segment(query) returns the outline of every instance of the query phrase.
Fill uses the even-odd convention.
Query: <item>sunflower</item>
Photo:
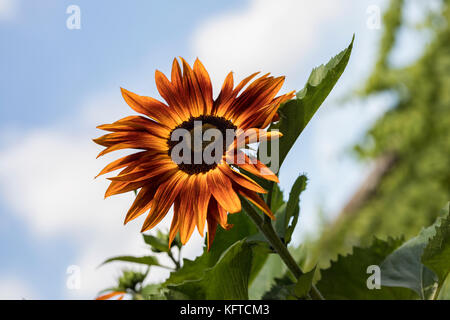
[[[210,78],[203,64],[197,58],[192,68],[182,57],[182,71],[176,58],[173,62],[170,82],[164,74],[157,70],[155,76],[157,88],[165,103],[150,97],[138,95],[125,89],[121,89],[125,101],[133,110],[141,114],[127,117],[110,124],[101,125],[96,128],[111,132],[93,141],[105,148],[98,157],[116,150],[127,149],[137,149],[141,151],[123,157],[107,165],[98,175],[122,169],[116,177],[108,178],[111,182],[104,197],[136,190],[137,195],[125,218],[125,224],[148,211],[141,232],[154,228],[174,205],[173,216],[169,234],[169,245],[179,232],[182,244],[187,243],[196,226],[202,237],[207,223],[207,244],[210,249],[218,225],[227,230],[232,227],[227,221],[227,214],[241,212],[241,204],[238,194],[246,198],[273,219],[273,214],[258,194],[266,192],[261,186],[245,174],[247,172],[267,180],[278,182],[277,176],[261,162],[247,155],[245,150],[251,143],[278,138],[282,134],[264,130],[270,123],[278,119],[277,110],[280,104],[294,96],[293,92],[275,97],[283,84],[285,77],[273,77],[266,74],[252,81],[259,73],[255,73],[243,79],[235,88],[232,71],[227,75],[218,97],[214,99]],[[225,135],[230,130],[235,133],[231,142],[224,143],[222,149],[215,149],[212,153],[217,161],[211,162],[203,161],[175,161],[173,155],[176,145],[173,140],[174,132],[178,130],[191,133],[197,128],[203,131],[213,129]],[[207,149],[209,145],[202,142],[199,148],[188,143],[192,156]],[[235,161],[237,156],[244,161]]]

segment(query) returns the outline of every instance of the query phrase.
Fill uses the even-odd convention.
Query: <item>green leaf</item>
[[[315,266],[312,270],[300,276],[295,285],[294,288],[295,295],[300,298],[306,297],[306,295],[310,292],[313,282],[314,275],[316,270]]]
[[[270,290],[263,295],[262,300],[285,300],[300,299],[304,299],[310,291],[313,283],[313,280],[316,269],[315,268],[310,271],[303,274],[296,282],[295,280],[290,272],[286,272],[283,277],[274,279],[274,283]]]
[[[381,272],[382,276],[381,281],[381,285],[387,287],[401,287],[410,289],[417,293],[421,299],[425,299],[426,291],[435,283],[435,278],[431,270],[421,263],[421,257],[428,240],[433,231],[428,228],[422,231],[419,236],[412,239],[407,242],[385,259],[381,265]]]
[[[187,259],[183,259],[183,266],[177,271],[171,273],[170,277],[166,280],[165,285],[180,283],[189,280],[196,280],[202,277],[204,270],[213,267],[228,248],[237,242],[247,237],[258,233],[258,229],[252,222],[244,212],[228,215],[228,223],[235,225],[229,230],[224,230],[220,227],[218,227],[215,239],[209,252],[205,248],[203,254],[195,259],[194,261]]]
[[[156,257],[150,256],[137,257],[131,256],[117,256],[119,257],[115,257],[108,259],[102,263],[102,265],[115,261],[130,262],[147,265],[150,266],[161,266],[158,261]]]
[[[299,136],[335,85],[345,69],[349,60],[353,45],[354,36],[349,46],[344,50],[334,57],[326,64],[313,69],[305,86],[302,90],[297,93],[297,97],[283,104],[279,109],[280,121],[270,126],[269,130],[278,129],[283,135],[279,142],[279,166],[280,168],[289,151],[292,147]],[[270,150],[270,142],[267,149]]]
[[[276,212],[285,202],[283,198],[283,193],[280,188],[278,184],[274,183],[273,184],[271,198],[271,204],[270,209],[271,207],[272,212]]]
[[[246,241],[252,244],[252,253],[253,257],[251,270],[249,282],[249,287],[253,284],[255,280],[268,260],[269,256],[272,252],[267,242],[259,241],[251,241],[247,238]]]
[[[140,285],[145,279],[148,273],[148,270],[144,273],[131,270],[124,270],[121,277],[118,280],[117,292],[118,291],[127,291],[128,289],[135,290],[137,289],[138,285]]]
[[[254,300],[261,299],[265,293],[269,291],[274,284],[277,278],[281,278],[286,272],[286,268],[279,255],[275,254],[269,254],[266,260],[264,265],[256,276],[254,280],[250,285],[249,291],[249,295],[250,299]]]
[[[429,227],[422,230],[419,235],[409,240],[387,257],[381,266],[382,274],[382,285],[385,286],[409,288],[417,293],[421,299],[426,299],[438,279],[435,277],[439,276],[439,283],[442,283],[445,279],[449,269],[448,255],[449,253],[449,236],[448,231],[449,223],[448,210],[444,215],[438,218],[434,224]]]
[[[280,206],[276,214],[275,229],[277,233],[284,241],[287,245],[290,242],[292,234],[297,223],[299,216],[300,209],[299,204],[299,198],[301,194],[306,188],[307,182],[307,177],[304,175],[302,175],[297,178],[290,192],[288,202],[284,205]]]
[[[443,218],[439,221],[439,225],[436,226],[436,234],[429,241],[424,251],[422,258],[422,263],[435,272],[439,279],[439,285],[441,285],[444,281],[448,275],[450,270],[450,217],[449,212],[450,202],[447,207],[446,212]]]
[[[264,294],[262,298],[264,300],[291,300],[296,299],[294,291],[295,283],[290,275],[291,274],[286,273],[283,277],[274,279],[274,284],[269,291]]]
[[[143,234],[143,238],[146,244],[150,245],[151,246],[153,251],[156,252],[169,252],[168,241],[166,241],[158,237],[157,237],[150,235]]]
[[[250,299],[294,299],[302,298],[297,296],[294,290],[295,279],[282,260],[278,254],[270,254],[264,266],[250,287],[249,291]],[[308,252],[311,252],[304,243],[296,248],[290,247],[289,250],[294,259],[297,261],[302,270],[308,270],[312,267],[307,268],[305,265],[308,259]],[[284,286],[288,286],[288,288],[282,287]]]
[[[249,291],[250,299],[255,300],[260,299],[269,292],[272,287],[276,285],[277,281],[284,277],[288,269],[278,254],[269,254],[265,263],[250,286]],[[306,267],[305,271],[311,269],[311,267],[307,267],[306,265],[310,258],[307,254],[312,251],[304,244],[294,248],[290,246],[289,250],[294,259],[297,261],[302,270]],[[316,263],[312,263],[311,266],[315,264]]]
[[[441,285],[439,293],[437,299],[440,300],[450,300],[450,274],[449,274]]]
[[[367,268],[372,265],[380,265],[382,261],[402,243],[404,239],[397,239],[395,240],[390,238],[386,241],[375,239],[370,247],[365,248],[353,247],[353,253],[346,256],[339,255],[337,260],[332,262],[329,268],[321,271],[321,279],[316,285],[319,290],[326,299],[333,299],[337,300],[346,299],[358,300],[373,299],[410,299],[414,297],[412,292],[408,289],[402,288],[381,287],[381,289],[369,289],[367,286],[367,281],[370,275],[367,272]],[[382,277],[384,272],[381,272]]]
[[[149,284],[142,287],[139,293],[141,298],[145,300],[158,299],[160,296],[160,291],[161,285],[159,284]]]
[[[252,253],[251,244],[243,240],[237,242],[229,248],[212,268],[204,270],[202,277],[196,280],[185,281],[179,284],[168,285],[167,288],[173,291],[182,293],[190,299],[215,299],[219,300],[238,299],[248,299],[248,286],[250,275],[252,260]]]

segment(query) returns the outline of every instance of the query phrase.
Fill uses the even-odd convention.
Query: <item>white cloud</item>
[[[205,64],[217,80],[222,80],[230,70],[239,70],[239,76],[243,76],[257,71],[274,72],[287,75],[291,72],[295,72],[295,66],[318,45],[320,25],[343,12],[343,4],[332,0],[318,0],[314,1],[302,0],[282,0],[278,1],[266,0],[251,0],[245,8],[210,18],[199,26],[193,37],[193,51]]]
[[[0,279],[0,300],[14,300],[27,299],[27,300],[36,298],[36,294],[30,287],[30,286],[21,279],[17,278],[17,276],[13,275],[3,275]]]
[[[63,125],[39,129],[15,137],[19,144],[14,143],[3,148],[0,153],[0,194],[10,208],[9,212],[14,212],[37,239],[62,239],[77,246],[77,255],[67,264],[80,266],[82,283],[79,290],[66,290],[66,280],[61,282],[61,287],[69,298],[93,298],[99,290],[113,285],[119,264],[97,268],[102,261],[111,256],[125,254],[138,255],[147,253],[139,231],[144,217],[123,226],[124,216],[134,197],[131,193],[115,196],[104,200],[103,196],[107,186],[106,178],[92,179],[108,161],[119,156],[114,154],[105,159],[94,159],[101,149],[90,140],[102,133],[93,129],[95,124],[104,123],[114,119],[105,119],[105,113],[108,118],[127,110],[126,104],[112,94],[90,99],[82,109],[81,116],[61,121]],[[202,238],[195,236],[184,251],[184,256],[192,257],[201,252]],[[154,282],[162,279],[168,275],[167,270],[154,268],[151,272],[151,281]],[[167,229],[171,223],[169,215],[160,226]],[[170,266],[169,261],[164,262]]]
[[[9,20],[13,19],[16,15],[17,7],[17,0],[0,0],[0,21],[5,20]]]

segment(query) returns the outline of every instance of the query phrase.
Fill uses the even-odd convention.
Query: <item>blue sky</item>
[[[102,200],[106,181],[93,181],[92,177],[114,156],[101,160],[94,160],[99,149],[89,140],[99,135],[94,126],[129,114],[130,110],[122,100],[119,88],[124,87],[138,93],[158,97],[154,82],[154,69],[168,73],[173,57],[182,56],[192,63],[197,56],[204,62],[217,89],[228,70],[234,70],[237,80],[257,70],[287,75],[284,91],[301,89],[313,67],[325,62],[349,44],[352,34],[356,33],[354,53],[343,78],[296,145],[281,170],[281,186],[288,190],[298,173],[307,172],[311,183],[302,200],[302,215],[296,241],[300,241],[305,232],[313,232],[318,222],[318,208],[324,209],[330,220],[362,179],[369,166],[357,163],[344,152],[389,105],[391,96],[376,97],[368,102],[353,101],[337,106],[337,99],[359,84],[370,70],[381,29],[367,28],[368,8],[371,4],[384,9],[385,1],[368,1],[348,0],[340,2],[327,0],[307,1],[274,1],[258,0],[236,1],[122,1],[0,0],[0,178],[0,298],[93,298],[97,291],[112,283],[119,266],[96,268],[106,257],[126,253],[142,253],[144,249],[139,236],[139,223],[122,227],[123,215],[133,196],[127,195],[114,199]],[[66,26],[68,5],[78,5],[81,11],[81,30],[69,30]],[[81,288],[72,290],[66,286],[69,265],[79,266],[81,271]],[[187,245],[186,255],[192,257],[200,253],[202,240],[198,235]],[[152,280],[157,281],[167,274],[156,269]]]

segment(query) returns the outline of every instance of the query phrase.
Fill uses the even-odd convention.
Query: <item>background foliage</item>
[[[402,0],[392,0],[383,20],[383,34],[376,64],[372,73],[364,87],[357,94],[362,98],[380,94],[393,94],[396,98],[395,104],[369,129],[364,140],[354,148],[361,161],[373,161],[387,156],[394,159],[393,165],[381,178],[374,191],[357,210],[342,212],[337,221],[325,228],[317,249],[324,262],[339,252],[346,252],[354,245],[368,245],[374,235],[385,239],[389,236],[398,237],[403,235],[409,238],[415,235],[424,226],[430,225],[435,220],[440,209],[450,198],[450,19],[449,0],[444,0],[439,10],[430,11],[420,26],[408,26],[403,18],[406,3]],[[406,29],[411,29],[416,32],[428,32],[429,42],[421,57],[407,65],[396,67],[389,61],[394,50],[403,50],[398,45],[398,34]]]

